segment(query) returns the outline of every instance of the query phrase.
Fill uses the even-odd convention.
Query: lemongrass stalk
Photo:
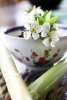
[[[0,67],[3,74],[4,78],[5,79],[8,90],[11,97],[11,100],[32,100],[32,98],[28,90],[28,89],[25,84],[21,76],[19,75],[14,62],[12,59],[11,55],[8,49],[6,48],[5,43],[3,40],[4,40],[3,37],[0,36]]]
[[[31,94],[34,99],[35,100],[42,100],[42,97],[48,93],[52,88],[53,90],[53,87],[57,84],[55,83],[59,82],[62,78],[67,72],[67,58],[59,62],[46,72],[36,80],[32,83],[30,84],[28,88]]]

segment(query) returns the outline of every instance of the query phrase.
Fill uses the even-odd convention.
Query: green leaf
[[[21,31],[21,35],[23,38],[24,31]]]
[[[45,11],[43,16],[38,18],[40,26],[41,25],[45,22],[45,17],[48,13],[48,10]]]
[[[40,16],[36,14],[34,14],[35,20],[39,19]]]
[[[38,20],[39,20],[39,24],[42,25],[44,22],[44,18],[43,17],[39,17]]]
[[[56,28],[53,27],[53,24],[50,29],[50,31],[56,31]]]
[[[53,11],[49,11],[45,17],[45,21],[49,21],[51,16],[51,12]]]
[[[45,22],[45,17],[48,13],[48,10],[45,11],[43,16],[38,18],[40,26],[41,25]]]
[[[53,24],[57,21],[58,17],[59,16],[54,16],[56,17],[53,17],[49,20],[50,24]]]
[[[41,17],[45,18],[45,17],[48,13],[50,11],[46,10],[44,13],[45,14]]]
[[[28,13],[29,13],[33,10],[30,8],[25,11]]]

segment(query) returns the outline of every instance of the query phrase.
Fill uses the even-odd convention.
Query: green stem
[[[61,80],[63,76],[67,73],[67,58],[59,62],[46,72],[36,80],[32,83],[30,84],[28,88],[31,94],[34,99],[35,100],[41,100],[43,96],[47,94],[55,85],[55,84]]]
[[[0,36],[0,63],[1,67],[0,67],[3,74],[4,78],[5,79],[8,90],[11,97],[11,100],[32,100],[32,98],[28,90],[28,89],[25,84],[22,78],[19,74],[16,68],[14,61],[13,61],[10,53],[6,47],[5,46],[4,40],[3,37]]]

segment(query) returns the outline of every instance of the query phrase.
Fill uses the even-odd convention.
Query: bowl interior
[[[8,30],[4,32],[4,33],[14,37],[19,37],[17,36],[21,34],[19,33],[23,30],[26,30],[24,26],[16,26],[18,27],[14,27],[7,29]],[[67,36],[67,25],[59,24],[57,24],[60,32],[61,37],[62,36]]]
[[[8,36],[18,37],[18,36],[22,30],[25,30],[24,26],[17,26],[19,27],[15,27],[8,29],[9,30],[5,31],[5,34],[10,35]]]

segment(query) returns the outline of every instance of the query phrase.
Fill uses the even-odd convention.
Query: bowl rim
[[[8,28],[4,33],[4,35],[10,38],[21,39],[26,40],[22,37],[13,36],[11,35],[6,35],[9,34],[12,32],[21,30],[19,31],[24,30],[26,30],[24,26],[13,26],[15,27]],[[67,30],[67,25],[56,23],[58,26],[58,28],[65,30]],[[67,37],[67,35],[63,36],[65,37]],[[32,39],[27,39],[30,40],[34,40]],[[58,37],[61,38],[62,36]]]

